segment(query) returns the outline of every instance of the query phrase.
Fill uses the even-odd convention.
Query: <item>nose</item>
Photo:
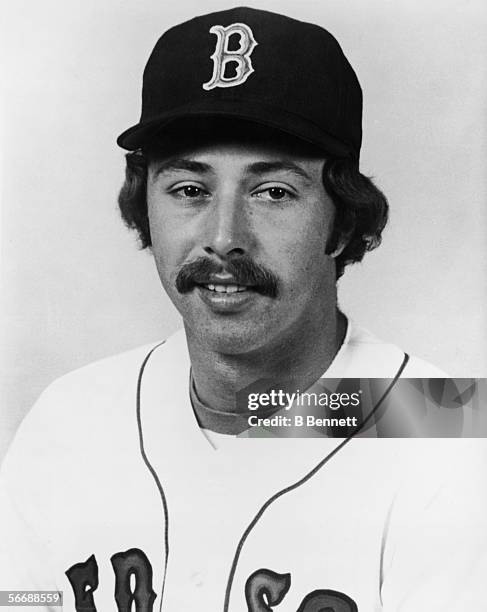
[[[223,259],[233,256],[249,254],[253,242],[252,231],[249,224],[250,220],[246,210],[244,199],[235,194],[228,194],[215,198],[213,204],[207,212],[205,236],[203,246],[204,251],[208,254],[215,255]]]

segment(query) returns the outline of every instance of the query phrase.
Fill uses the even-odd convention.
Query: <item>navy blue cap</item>
[[[323,28],[271,12],[242,7],[197,17],[170,29],[159,38],[144,70],[141,115],[139,123],[123,132],[116,141],[123,149],[132,150],[142,148],[156,137],[163,137],[164,127],[178,119],[209,116],[241,119],[280,130],[317,146],[328,154],[359,159],[362,135],[362,91],[356,75],[335,38]]]

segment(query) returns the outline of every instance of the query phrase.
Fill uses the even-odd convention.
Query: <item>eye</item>
[[[176,190],[175,189],[176,193],[188,198],[195,198],[200,197],[207,194],[203,189],[194,185],[185,185]]]
[[[182,184],[180,183],[171,187],[168,191],[172,196],[178,199],[188,201],[198,201],[204,198],[208,197],[209,193],[202,187],[197,184],[190,183]]]
[[[267,190],[271,199],[279,200],[285,197],[289,193],[284,189],[280,187],[272,187]]]
[[[284,187],[275,185],[261,189],[255,193],[256,197],[273,201],[278,201],[293,198],[295,194],[290,190]]]

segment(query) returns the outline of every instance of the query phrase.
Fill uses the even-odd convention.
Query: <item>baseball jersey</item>
[[[161,345],[140,348],[87,366],[56,381],[44,393],[22,423],[2,467],[0,488],[0,590],[63,590],[65,610],[208,611],[257,612],[273,610],[280,612],[437,612],[479,610],[485,605],[487,491],[483,472],[486,456],[484,440],[462,439],[279,438],[271,439],[237,437],[205,432],[198,426],[189,397],[190,362],[183,330]],[[394,377],[404,362],[404,352],[350,323],[345,341],[325,375],[329,377]],[[401,376],[420,377],[443,376],[439,370],[412,356]]]

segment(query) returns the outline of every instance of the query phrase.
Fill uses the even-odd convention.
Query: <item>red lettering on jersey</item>
[[[273,612],[273,608],[281,603],[290,588],[291,574],[279,574],[267,569],[260,569],[253,573],[247,580],[245,587],[245,594],[248,612]],[[307,594],[296,612],[358,612],[357,606],[353,600],[343,593],[331,590],[317,590]]]

